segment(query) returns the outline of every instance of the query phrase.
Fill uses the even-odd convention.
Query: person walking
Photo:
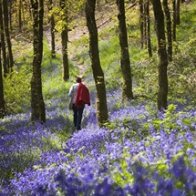
[[[86,104],[90,105],[90,96],[88,88],[82,83],[82,79],[79,77],[76,78],[76,83],[71,86],[68,94],[70,98],[70,109],[74,110],[73,111],[73,122],[76,129],[79,130],[81,129],[81,125],[82,117],[85,105]]]

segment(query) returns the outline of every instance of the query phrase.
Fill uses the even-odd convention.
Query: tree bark
[[[23,31],[22,30],[22,0],[18,0],[18,24],[19,32]]]
[[[31,120],[34,121],[45,122],[46,118],[45,117],[45,106],[43,97],[42,92],[42,84],[41,71],[41,67],[43,51],[43,15],[44,11],[43,6],[43,0],[31,0],[31,2],[33,13],[33,33],[34,31],[33,38],[33,49],[34,53],[33,64],[33,72],[31,82],[31,109],[32,107]]]
[[[2,48],[1,45],[1,41],[0,43],[0,118],[3,118],[5,114],[5,107],[4,92],[3,77],[2,67],[1,52]]]
[[[6,40],[8,50],[9,62],[8,66],[11,72],[13,71],[13,66],[14,64],[12,50],[12,46],[10,38],[9,26],[8,11],[8,4],[7,0],[3,0],[3,8],[4,24],[4,28]]]
[[[143,26],[144,30],[144,45],[146,49],[147,45],[147,43],[148,37],[147,39],[148,34],[147,36],[148,31],[147,33],[148,28],[147,30],[148,26],[147,25],[147,12],[146,14],[147,10],[147,0],[144,0],[143,4],[143,8],[144,22],[143,21],[144,28]]]
[[[146,17],[147,31],[147,45],[149,57],[152,57],[152,49],[151,40],[151,36],[150,21],[150,13],[149,8],[150,4],[149,6],[149,0],[147,0],[146,5]]]
[[[9,28],[11,32],[12,30],[12,6],[13,2],[11,1],[8,2],[9,8]]]
[[[163,7],[166,19],[166,23],[167,35],[167,41],[168,45],[167,49],[168,53],[168,57],[169,61],[172,61],[172,24],[171,19],[170,12],[168,4],[168,0],[163,0]]]
[[[132,85],[132,81],[131,70],[129,53],[128,44],[127,30],[126,23],[125,11],[124,0],[116,0],[116,3],[118,8],[118,12],[119,30],[119,39],[121,50],[121,67],[123,78],[123,98],[127,99],[128,100],[133,99]]]
[[[172,1],[173,7],[173,41],[176,41],[176,0],[174,0]]]
[[[21,7],[22,11],[21,9],[22,15],[22,25],[24,25],[26,21],[25,12],[26,11],[25,8],[25,3],[27,2],[23,1],[21,5]]]
[[[0,0],[0,21],[3,21],[0,24],[0,31],[1,43],[2,57],[2,61],[4,72],[4,76],[5,76],[9,73],[8,64],[6,56],[6,47],[5,42],[4,29],[3,14],[2,0],[1,2]]]
[[[179,25],[180,23],[180,7],[181,1],[179,0],[177,0],[176,5],[176,24]]]
[[[96,87],[97,95],[96,104],[97,102],[97,114],[99,125],[102,126],[108,121],[108,113],[106,95],[106,91],[105,84],[104,75],[103,71],[101,67],[99,55],[98,40],[98,35],[96,22],[95,17],[95,10],[96,0],[86,0],[85,11],[88,29],[89,33],[89,44],[90,56],[92,65],[92,69]]]
[[[69,78],[69,70],[68,53],[68,30],[67,25],[68,21],[67,14],[68,9],[66,3],[66,1],[64,0],[60,0],[60,5],[64,13],[64,17],[63,19],[65,22],[65,24],[61,33],[62,52],[63,60],[63,77],[64,81],[67,81]]]
[[[55,58],[56,57],[55,44],[55,23],[54,16],[55,15],[51,14],[50,19],[50,27],[51,41],[51,54],[52,58]],[[53,0],[49,0],[49,11],[52,11],[53,5]]]
[[[28,0],[27,2],[28,6],[29,14],[31,20],[33,20],[33,14],[31,8],[31,0]]]
[[[167,104],[168,86],[168,78],[167,74],[168,58],[166,48],[165,30],[164,23],[164,16],[160,0],[151,0],[153,5],[154,17],[155,17],[156,29],[158,44],[158,54],[159,58],[158,73],[159,86],[158,93],[158,100],[157,102],[159,111],[167,108]]]
[[[139,1],[140,13],[140,36],[141,48],[145,47],[144,46],[144,12],[143,3],[144,5],[143,0],[141,0]]]

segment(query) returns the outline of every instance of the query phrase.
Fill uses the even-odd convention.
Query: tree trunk
[[[27,4],[28,2],[28,6],[29,14],[31,20],[33,20],[33,14],[31,8],[31,0],[28,0]]]
[[[25,7],[25,1],[23,1],[21,7],[22,5],[21,9],[22,9],[21,13],[22,11],[22,25],[24,25],[26,21],[25,14],[25,10],[26,12]]]
[[[64,81],[67,81],[69,78],[69,70],[68,53],[68,30],[67,26],[68,18],[67,13],[68,9],[66,3],[66,1],[64,0],[60,0],[60,5],[64,13],[63,20],[64,20],[66,24],[65,24],[61,33],[62,52],[63,60],[63,77]]]
[[[55,49],[55,23],[54,16],[55,15],[51,14],[50,19],[50,26],[51,40],[51,54],[52,58],[55,58],[56,54]],[[53,0],[49,0],[49,11],[52,11],[53,5]]]
[[[116,0],[116,2],[118,9],[119,31],[119,38],[121,50],[121,67],[123,78],[123,98],[129,100],[133,98],[132,87],[132,80],[131,71],[129,54],[128,43],[127,33],[126,22],[125,13],[124,0]]]
[[[180,23],[180,7],[181,1],[179,0],[177,0],[176,5],[176,24],[179,25]]]
[[[0,24],[0,32],[1,42],[2,58],[2,62],[4,70],[4,76],[5,76],[9,73],[8,64],[6,56],[6,47],[5,43],[4,30],[3,16],[3,12],[2,1],[0,1],[0,21],[2,21]]]
[[[155,17],[156,29],[158,44],[158,54],[159,58],[158,73],[159,85],[158,96],[158,100],[157,102],[159,111],[167,108],[167,104],[168,86],[168,78],[167,74],[168,58],[166,48],[165,30],[164,23],[164,16],[160,0],[151,0],[153,5],[154,17]]]
[[[147,31],[147,44],[149,57],[152,57],[152,49],[151,40],[151,36],[150,21],[150,15],[149,8],[150,4],[149,6],[149,0],[147,0],[146,5],[146,17]]]
[[[31,106],[32,110],[31,119],[33,121],[45,122],[46,118],[45,117],[45,106],[42,93],[42,86],[41,71],[41,67],[43,51],[43,15],[44,11],[43,6],[43,0],[31,0],[31,2],[33,13],[33,33],[34,31],[33,38],[33,48],[34,52],[33,67],[33,72],[31,82]]]
[[[141,36],[140,40],[141,44],[141,48],[145,47],[144,46],[144,15],[143,4],[143,0],[141,0],[139,1],[140,13],[140,38]]]
[[[23,31],[22,30],[22,0],[18,0],[18,22],[19,32]]]
[[[8,4],[7,0],[3,0],[3,9],[4,23],[4,27],[6,39],[7,46],[8,50],[9,62],[8,66],[11,71],[13,70],[13,66],[14,64],[13,60],[12,47],[10,37],[9,26],[8,11]]]
[[[172,26],[170,12],[168,4],[168,0],[163,0],[163,6],[166,19],[167,36],[168,47],[167,48],[168,53],[168,57],[169,61],[172,61]]]
[[[176,41],[176,0],[174,0],[172,1],[173,7],[173,41]]]
[[[12,3],[14,2],[10,1],[8,2],[9,8],[9,26],[11,32],[12,30]]]
[[[95,18],[95,10],[96,0],[87,0],[86,2],[85,9],[87,24],[88,29],[89,33],[89,42],[90,56],[92,65],[92,69],[96,87],[97,93],[97,100],[96,98],[97,106],[97,114],[99,125],[103,127],[104,123],[108,121],[108,113],[106,95],[106,90],[105,85],[104,74],[100,64],[99,52],[98,43],[98,35],[96,23]]]
[[[147,12],[146,14],[147,10],[147,0],[144,0],[143,7],[144,23],[143,21],[144,28],[143,26],[144,30],[144,44],[146,49],[147,45],[147,38],[148,40],[147,36],[147,32],[148,34],[147,30],[148,26],[147,28]]]
[[[0,43],[0,118],[3,118],[5,114],[5,108],[4,93],[3,78],[2,66],[1,53],[2,48],[1,47],[1,41]]]

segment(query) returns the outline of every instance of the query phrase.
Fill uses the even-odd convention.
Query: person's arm
[[[72,85],[69,90],[68,96],[71,97],[73,96],[74,89],[74,85]]]

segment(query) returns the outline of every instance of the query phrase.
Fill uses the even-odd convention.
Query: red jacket
[[[86,104],[90,105],[90,96],[88,88],[83,84],[81,82],[78,87],[76,99],[76,105],[79,106]]]

